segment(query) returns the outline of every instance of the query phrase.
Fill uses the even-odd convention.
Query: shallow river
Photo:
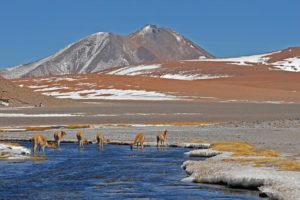
[[[111,199],[179,199],[240,199],[247,200],[258,199],[257,193],[240,190],[231,190],[221,187],[209,186],[201,184],[187,183],[181,181],[182,178],[186,177],[186,173],[180,168],[181,163],[189,158],[183,154],[189,149],[177,148],[166,148],[160,151],[152,147],[146,147],[144,152],[134,150],[132,152],[128,146],[106,145],[104,151],[99,151],[95,145],[87,145],[84,150],[78,150],[75,144],[62,144],[62,148],[58,150],[52,149],[47,149],[46,154],[47,160],[40,162],[32,162],[30,161],[17,163],[7,162],[0,162],[0,199]],[[22,144],[29,147],[29,143]]]

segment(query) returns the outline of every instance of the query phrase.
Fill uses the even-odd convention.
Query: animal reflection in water
[[[64,131],[55,131],[53,135],[55,140],[54,142],[50,141],[48,141],[46,136],[42,134],[37,134],[33,135],[31,139],[32,145],[32,154],[35,155],[38,147],[39,149],[37,150],[42,151],[43,155],[45,154],[45,149],[46,147],[51,148],[60,148],[60,144],[64,137],[64,136],[68,134]],[[137,133],[133,141],[130,145],[131,150],[132,149],[136,146],[136,149],[141,149],[142,151],[144,150],[144,146],[145,136],[143,133]],[[85,144],[86,145],[91,143],[93,142],[86,140],[88,139],[84,137],[84,132],[82,131],[78,131],[77,133],[76,131],[76,136],[78,144],[78,149],[83,149]],[[166,130],[162,132],[161,132],[156,135],[157,148],[160,147],[165,146],[165,142],[167,138],[168,131]],[[103,150],[104,148],[104,144],[109,142],[109,139],[105,140],[104,134],[99,132],[96,135],[96,142],[99,148],[99,149]]]

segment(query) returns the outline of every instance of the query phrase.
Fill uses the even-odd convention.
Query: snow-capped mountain
[[[134,33],[126,36],[121,36],[110,33],[99,32],[91,35],[67,46],[53,55],[31,63],[5,69],[0,72],[5,78],[12,78],[36,76],[58,75],[71,74],[80,74],[100,71],[111,67],[133,65],[145,62],[173,60],[180,60],[206,58],[210,58],[214,57],[200,47],[176,32],[166,28],[160,28],[154,25],[147,25]]]

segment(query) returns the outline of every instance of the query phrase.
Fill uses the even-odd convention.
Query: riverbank
[[[225,151],[214,155],[214,152],[206,152],[201,155],[215,156],[202,161],[188,161],[183,164],[184,168],[191,176],[190,180],[203,183],[224,184],[233,187],[254,188],[261,191],[261,195],[265,195],[277,199],[297,199],[299,194],[298,182],[299,174],[297,170],[292,171],[280,167],[300,162],[300,142],[299,138],[300,126],[300,119],[291,119],[279,120],[238,121],[217,123],[177,123],[133,124],[89,124],[89,126],[68,127],[68,126],[56,125],[45,130],[37,128],[31,127],[31,129],[20,131],[11,129],[7,130],[3,129],[0,133],[0,140],[20,141],[29,140],[32,135],[36,133],[42,133],[46,135],[48,139],[53,141],[53,133],[58,127],[67,132],[64,142],[76,143],[76,137],[75,135],[78,130],[83,130],[87,139],[92,142],[95,142],[95,136],[98,131],[103,132],[106,138],[110,140],[109,144],[119,144],[128,145],[133,141],[134,137],[137,132],[143,132],[146,138],[145,143],[145,148],[156,145],[156,134],[164,129],[168,129],[168,136],[166,146],[202,148],[209,148],[211,144],[227,141],[234,142],[242,141],[248,143],[256,149],[269,149],[277,153],[271,155],[279,155],[272,157],[264,157],[254,158],[252,153],[245,158],[237,157],[232,157],[232,153]]]
[[[245,142],[230,142],[220,142],[211,145],[211,149],[201,150],[194,150],[186,154],[193,157],[208,157],[207,159],[198,161],[185,161],[182,166],[189,176],[183,180],[185,181],[196,182],[196,183],[217,184],[233,188],[256,189],[260,191],[260,196],[272,199],[280,199],[295,200],[300,199],[300,162],[297,162],[295,159],[289,158],[271,149],[257,149]]]

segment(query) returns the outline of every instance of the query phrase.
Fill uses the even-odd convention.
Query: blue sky
[[[48,56],[67,45],[92,33],[101,31],[106,32],[112,32],[123,35],[133,32],[146,24],[155,24],[159,26],[168,27],[182,34],[204,48],[217,57],[224,57],[255,54],[285,48],[291,46],[300,46],[300,0],[294,0],[177,0],[110,0],[104,1],[86,0],[0,0],[0,68],[30,62]]]

